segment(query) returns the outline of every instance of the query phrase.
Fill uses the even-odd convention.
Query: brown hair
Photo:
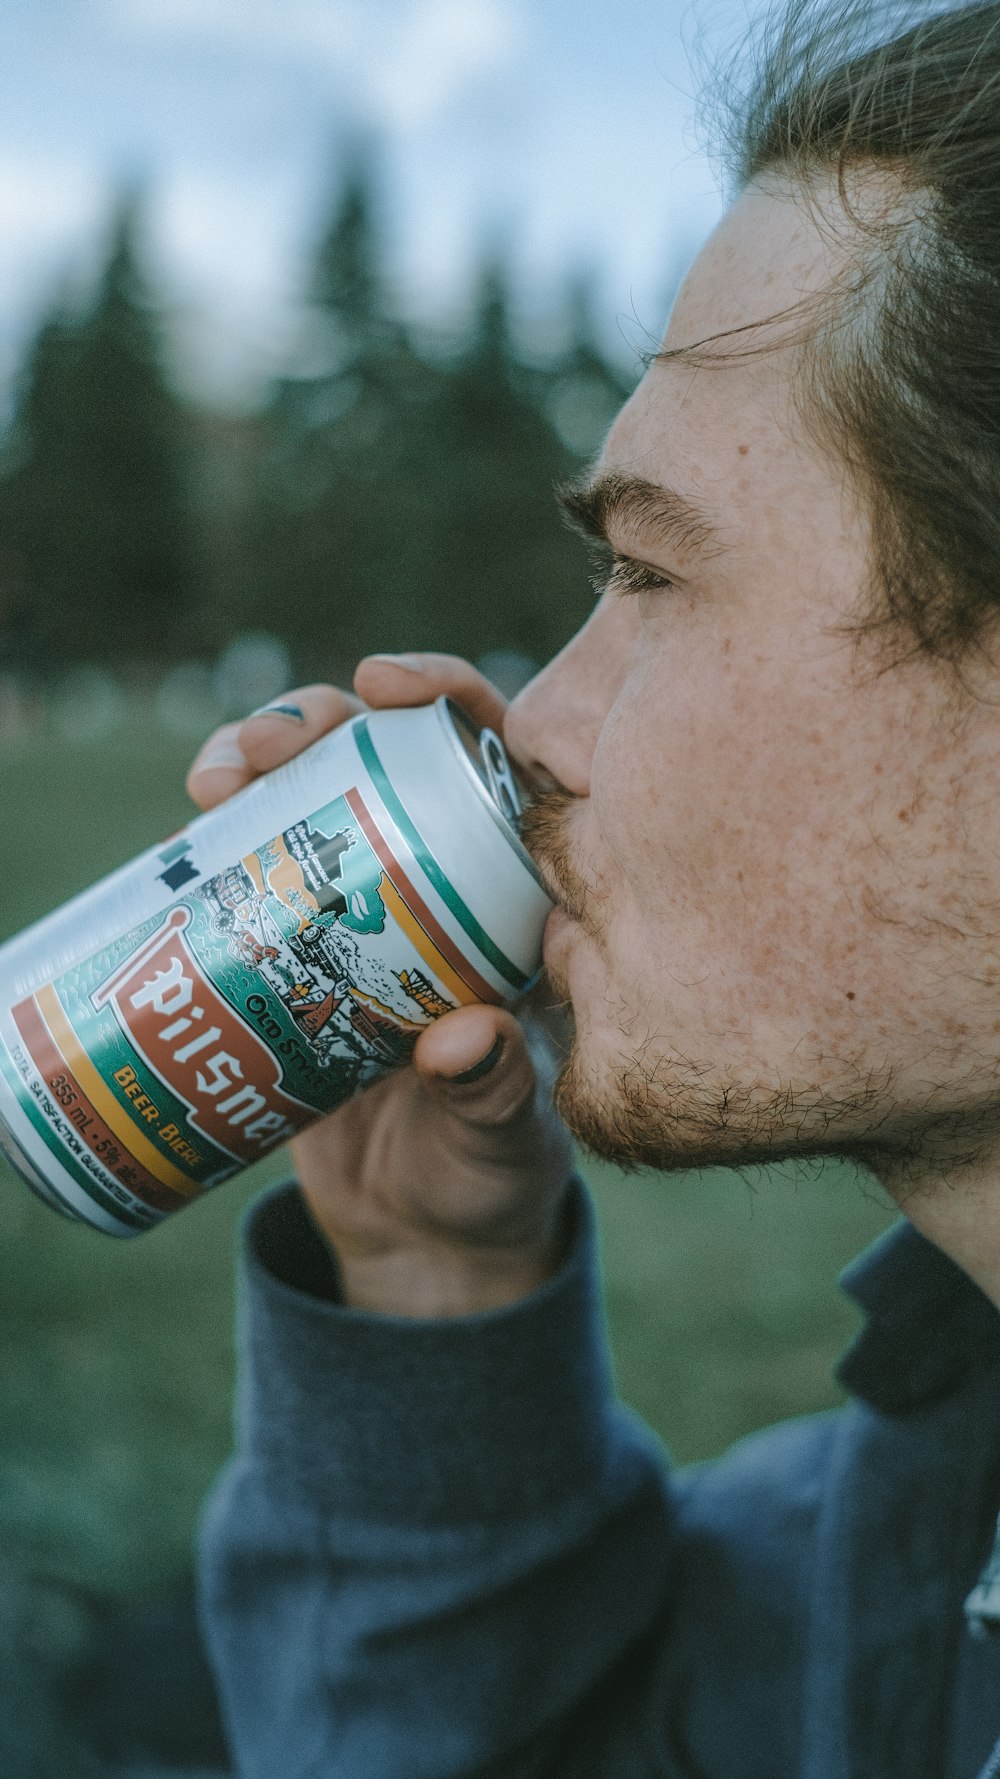
[[[817,176],[835,171],[845,207],[858,232],[849,277],[839,280],[809,337],[808,412],[844,456],[865,495],[872,519],[878,604],[863,621],[910,637],[913,647],[958,662],[1000,612],[1000,2],[974,4],[946,10],[865,0],[787,0],[712,88],[723,121],[724,155],[739,187],[770,172],[790,177],[806,191]],[[869,171],[896,176],[901,200],[875,221],[850,196]]]

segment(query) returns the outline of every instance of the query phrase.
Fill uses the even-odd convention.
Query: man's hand
[[[338,1259],[344,1300],[357,1307],[406,1316],[459,1315],[496,1307],[531,1291],[551,1273],[560,1258],[560,1212],[572,1163],[570,1140],[549,1102],[551,1063],[542,1031],[523,1026],[506,1010],[479,1005],[448,1013],[424,1030],[415,1048],[411,1066],[395,1072],[311,1127],[292,1144],[303,1195]],[[498,692],[469,665],[452,656],[369,657],[356,670],[356,696],[329,686],[312,685],[288,694],[271,708],[216,731],[199,753],[188,778],[189,793],[203,809],[214,806],[259,775],[279,766],[364,708],[424,705],[446,691],[479,723],[501,728],[504,706]]]

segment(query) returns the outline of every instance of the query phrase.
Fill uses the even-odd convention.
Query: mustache
[[[539,792],[525,808],[519,826],[520,838],[538,866],[549,894],[563,909],[587,931],[593,933],[593,893],[574,863],[569,833],[570,812],[577,800],[570,792],[555,788]]]

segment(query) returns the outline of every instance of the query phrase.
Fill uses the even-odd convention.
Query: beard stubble
[[[740,1075],[724,1056],[688,1057],[651,1023],[637,1036],[637,1009],[620,1000],[613,1019],[621,1041],[608,1061],[590,1056],[586,1034],[575,1022],[554,1088],[555,1107],[577,1140],[592,1153],[625,1169],[647,1167],[662,1171],[711,1167],[751,1167],[794,1158],[846,1156],[882,1175],[922,1171],[933,1152],[955,1154],[956,1127],[953,1118],[903,1116],[895,1100],[891,1067],[874,1069],[862,1059],[840,1058],[834,1080],[767,1081]],[[614,992],[601,884],[589,880],[575,861],[570,832],[574,795],[557,789],[539,793],[524,813],[520,835],[541,869],[550,893],[599,953],[610,983],[603,1008],[609,1013]],[[555,998],[573,1012],[568,982],[551,966],[546,973]]]

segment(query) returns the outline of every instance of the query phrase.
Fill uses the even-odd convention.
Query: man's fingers
[[[241,724],[234,722],[219,727],[203,745],[190,768],[186,781],[188,793],[200,809],[207,810],[226,800],[250,782],[256,775],[255,769],[250,766],[237,740]]]
[[[203,810],[215,807],[256,778],[295,757],[321,736],[361,712],[365,707],[357,695],[323,684],[298,688],[283,695],[243,720],[222,725],[206,741],[193,762],[187,778],[188,793]]]
[[[425,1090],[465,1122],[481,1127],[506,1125],[521,1112],[533,1107],[537,1076],[524,1036],[515,1017],[504,1009],[476,1006],[448,1014],[424,1031],[412,1058]]]
[[[354,680],[356,691],[372,707],[387,708],[428,704],[442,694],[452,697],[477,724],[500,729],[506,706],[505,701],[493,685],[463,658],[427,651],[416,654],[367,656],[358,666]]]
[[[264,773],[286,763],[322,736],[360,713],[365,707],[360,698],[339,688],[323,684],[314,684],[286,693],[247,717],[239,727],[239,744],[248,762],[257,773]]]
[[[190,796],[203,810],[215,807],[260,775],[288,762],[319,738],[369,707],[386,708],[427,705],[443,693],[455,699],[476,723],[501,728],[506,702],[485,677],[460,657],[430,652],[415,655],[370,656],[360,663],[355,676],[356,694],[323,684],[307,685],[284,694],[240,722],[229,723],[214,732],[197,755],[186,780]]]

